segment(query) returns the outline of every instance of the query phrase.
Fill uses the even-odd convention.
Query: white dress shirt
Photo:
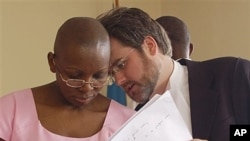
[[[168,88],[167,88],[170,92],[175,103],[187,126],[191,134],[192,134],[191,122],[190,107],[189,91],[188,78],[188,74],[187,67],[180,64],[179,62],[175,61],[174,62],[174,69],[170,78],[170,80],[168,84]]]

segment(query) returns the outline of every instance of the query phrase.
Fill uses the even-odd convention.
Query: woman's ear
[[[144,48],[148,51],[150,55],[155,55],[157,53],[158,47],[157,49],[157,44],[155,40],[152,36],[146,36],[143,43],[143,48]]]
[[[48,62],[50,69],[51,72],[55,73],[56,71],[54,59],[54,54],[51,52],[49,52],[47,56]]]

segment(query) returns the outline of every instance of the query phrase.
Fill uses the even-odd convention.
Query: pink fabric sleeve
[[[12,132],[13,122],[15,110],[15,100],[13,96],[14,95],[8,95],[0,97],[0,138],[1,138],[7,141],[10,140]]]

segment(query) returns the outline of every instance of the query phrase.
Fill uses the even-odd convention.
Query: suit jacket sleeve
[[[234,74],[234,80],[233,85],[234,83],[233,91],[234,111],[236,116],[236,120],[238,124],[250,124],[250,62],[247,60],[242,59],[238,59],[238,60],[235,67]]]

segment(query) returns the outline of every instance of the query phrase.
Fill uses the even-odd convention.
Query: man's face
[[[128,46],[125,46],[122,44],[117,40],[113,38],[111,38],[111,61],[110,59],[112,74],[117,84],[117,85],[121,86],[130,97],[137,102],[142,103],[146,102],[154,91],[159,75],[158,69],[155,63],[151,60],[144,54],[139,53],[137,50],[132,48]]]

